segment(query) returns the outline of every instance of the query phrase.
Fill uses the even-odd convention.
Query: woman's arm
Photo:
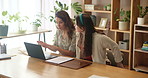
[[[75,54],[76,53],[68,50],[66,50],[56,46],[45,43],[41,41],[37,41],[38,44],[53,51],[58,51],[63,55],[70,56],[74,56]]]
[[[104,48],[106,48],[110,49],[114,56],[115,60],[115,62],[116,62],[118,67],[122,67],[123,68],[124,67],[122,63],[123,58],[122,57],[122,53],[121,53],[117,43],[108,37],[104,35],[102,36],[102,40]]]

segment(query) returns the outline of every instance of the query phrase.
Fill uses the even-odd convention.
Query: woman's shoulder
[[[93,37],[98,38],[103,38],[108,37],[104,34],[95,32],[94,34],[93,32]]]

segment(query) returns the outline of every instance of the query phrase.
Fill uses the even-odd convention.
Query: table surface
[[[105,77],[114,78],[148,78],[148,74],[138,72],[129,70],[127,69],[120,68],[107,65],[100,64],[94,63],[91,64],[91,65],[77,70],[64,67],[58,66],[59,65],[55,65],[48,63],[47,63],[43,60],[42,60],[35,58],[24,55],[18,55],[11,58],[12,59],[0,60],[0,74],[8,76],[14,78],[87,78],[92,75],[105,76]]]

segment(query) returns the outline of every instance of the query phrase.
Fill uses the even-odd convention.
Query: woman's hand
[[[40,45],[53,51],[57,51],[58,49],[58,47],[56,46],[50,45],[41,41],[37,41],[38,44]]]
[[[41,41],[37,41],[38,44],[46,48],[48,48],[48,44]]]

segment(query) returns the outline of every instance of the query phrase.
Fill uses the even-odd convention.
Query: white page
[[[46,60],[46,62],[55,63],[56,64],[60,64],[68,61],[73,60],[73,58],[61,56],[59,56],[57,57],[52,59]]]
[[[100,76],[96,75],[92,75],[87,78],[110,78],[108,77]]]

